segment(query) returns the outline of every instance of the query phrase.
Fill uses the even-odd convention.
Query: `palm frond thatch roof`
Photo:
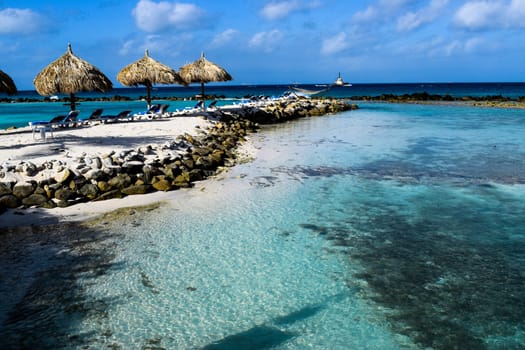
[[[182,78],[188,83],[201,83],[201,97],[203,109],[205,109],[205,103],[204,84],[210,82],[231,81],[233,78],[226,70],[214,63],[207,60],[205,57],[204,53],[201,53],[201,57],[192,63],[187,64],[180,68],[179,73]]]
[[[16,85],[10,76],[1,70],[0,71],[0,92],[6,93],[9,95],[15,94],[17,91]]]
[[[93,65],[73,54],[70,43],[68,45],[67,52],[59,58],[51,63],[38,73],[33,82],[38,93],[45,96],[61,93],[62,94],[73,94],[78,92],[89,91],[107,92],[112,89],[113,85],[109,78]]]
[[[178,84],[187,85],[185,81],[181,78],[177,72],[168,66],[150,57],[148,49],[147,51],[146,49],[144,57],[124,67],[117,75],[117,80],[126,86],[133,86],[144,85],[147,90],[147,99],[148,107],[151,103],[151,88],[153,84]]]
[[[148,49],[147,51],[146,49],[144,57],[124,67],[117,75],[117,80],[127,86],[135,86],[142,85],[146,86],[156,84],[185,84],[177,72],[168,66],[150,57]]]
[[[204,53],[202,53],[200,58],[192,63],[183,66],[179,71],[180,76],[188,83],[205,83],[212,82],[229,81],[233,79],[231,75],[224,69],[216,64],[206,59]]]

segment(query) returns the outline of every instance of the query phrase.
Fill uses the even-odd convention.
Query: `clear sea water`
[[[474,107],[361,103],[360,109],[331,116],[309,118],[265,128],[250,138],[258,150],[255,161],[235,166],[219,180],[210,181],[192,190],[181,192],[177,200],[150,211],[129,211],[122,219],[108,219],[88,228],[66,224],[64,233],[53,228],[0,236],[0,342],[4,348],[93,349],[524,349],[525,338],[525,170],[525,110]]]

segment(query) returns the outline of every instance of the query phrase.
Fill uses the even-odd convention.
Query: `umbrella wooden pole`
[[[202,110],[203,110],[207,109],[205,107],[205,103],[204,86],[204,82],[201,82],[201,90],[202,106]]]
[[[70,97],[71,111],[77,110],[76,109],[75,97],[73,93],[70,93]]]
[[[147,92],[147,96],[146,98],[148,111],[151,106],[151,86],[150,84],[146,84]]]

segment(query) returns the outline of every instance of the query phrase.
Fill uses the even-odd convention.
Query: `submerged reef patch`
[[[416,217],[399,213],[391,209],[378,209],[372,214],[364,207],[361,214],[355,213],[347,222],[325,227],[326,237],[334,246],[343,247],[352,264],[357,264],[361,270],[353,277],[366,282],[364,296],[390,309],[386,316],[393,331],[410,337],[419,345],[436,349],[520,349],[525,340],[525,274],[517,262],[525,259],[525,240],[515,240],[511,243],[508,238],[513,233],[497,231],[502,223],[488,224],[494,218],[489,215],[476,224],[469,224],[469,209],[465,210],[467,223],[462,222],[462,218],[452,217],[443,222],[424,214]],[[313,229],[310,225],[302,225],[306,228]],[[471,208],[474,212],[480,208]]]

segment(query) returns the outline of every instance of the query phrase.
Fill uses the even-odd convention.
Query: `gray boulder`
[[[20,199],[25,198],[32,194],[34,190],[33,184],[26,182],[22,182],[24,183],[18,183],[13,187],[13,191],[12,191],[15,196]]]

